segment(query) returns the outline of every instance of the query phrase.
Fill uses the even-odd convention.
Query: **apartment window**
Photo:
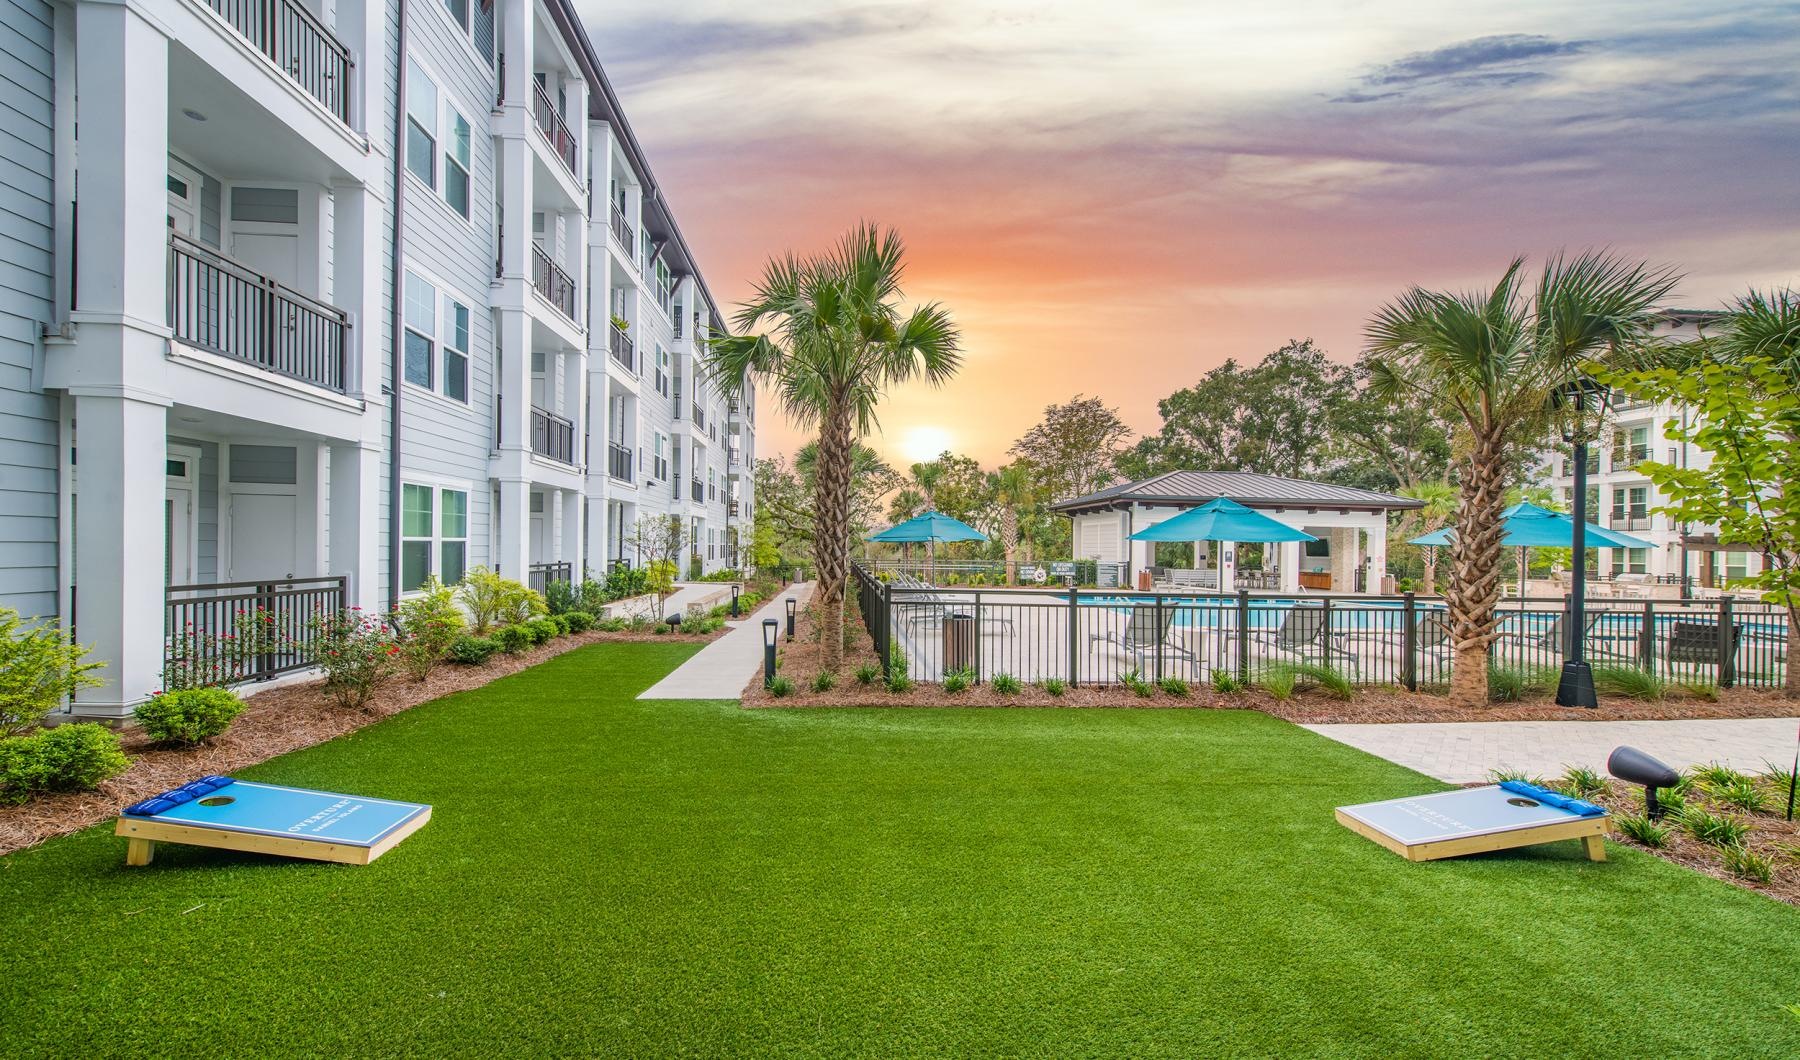
[[[666,480],[668,476],[668,461],[664,451],[668,440],[666,435],[656,431],[654,435],[654,477],[659,480]]]
[[[657,392],[666,397],[670,395],[670,355],[659,343],[656,347],[655,366],[655,380]]]
[[[468,495],[466,491],[409,483],[403,485],[401,589],[406,592],[417,591],[434,574],[447,584],[461,582],[467,568]]]
[[[1725,576],[1728,582],[1748,578],[1748,565],[1749,553],[1745,551],[1726,551],[1725,556]]]
[[[445,315],[447,330],[443,344],[443,391],[446,396],[466,404],[469,399],[468,383],[469,369],[469,338],[470,308],[453,299],[445,297]]]
[[[437,291],[431,284],[409,270],[405,278],[405,298],[404,377],[406,381],[426,389],[434,389],[434,351],[436,336],[436,319],[435,312]]]
[[[445,0],[445,6],[454,21],[465,30],[470,29],[470,0]]]
[[[433,189],[437,188],[435,165],[437,132],[438,96],[437,85],[424,72],[415,60],[408,60],[406,166],[415,176]]]
[[[444,195],[447,202],[455,211],[465,218],[470,216],[471,127],[468,121],[452,106],[446,105],[448,137],[445,150]]]
[[[1629,549],[1614,549],[1612,553],[1613,558],[1612,567],[1614,576],[1625,573],[1636,574],[1647,574],[1648,556],[1648,548],[1631,548]]]

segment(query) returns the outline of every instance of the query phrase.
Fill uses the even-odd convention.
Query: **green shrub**
[[[811,683],[811,687],[814,692],[822,693],[831,691],[835,686],[837,678],[835,672],[830,670],[821,670],[815,676]]]
[[[1615,818],[1620,831],[1628,837],[1648,847],[1661,848],[1667,845],[1674,830],[1672,826],[1659,821],[1652,820],[1646,815],[1622,815]]]
[[[29,735],[0,739],[0,801],[21,803],[34,794],[88,790],[129,768],[130,760],[122,753],[117,735],[99,724],[79,723],[38,730]]]
[[[1187,697],[1190,693],[1190,687],[1186,681],[1176,676],[1168,676],[1158,682],[1158,686],[1166,694],[1177,697]]]
[[[400,648],[400,664],[415,680],[424,681],[456,640],[464,634],[465,620],[452,591],[434,576],[428,578],[418,595],[402,602],[394,616]]]
[[[505,578],[485,567],[474,567],[467,572],[457,591],[458,596],[469,613],[472,629],[477,634],[486,634],[492,627],[523,623],[549,611],[543,595],[518,582]]]
[[[573,630],[565,614],[552,614],[539,621],[548,621],[553,625],[556,631],[555,636],[567,636]]]
[[[1490,781],[1497,784],[1509,781],[1515,781],[1527,783],[1546,788],[1552,787],[1545,778],[1530,775],[1523,770],[1514,768],[1490,769],[1489,774]]]
[[[793,682],[787,677],[780,674],[773,678],[768,687],[770,694],[776,698],[785,698],[792,694],[794,687]]]
[[[1748,778],[1746,774],[1730,767],[1715,762],[1693,767],[1689,772],[1695,782],[1699,783],[1705,791],[1715,791],[1722,787],[1733,786]]]
[[[1331,666],[1317,663],[1303,662],[1293,664],[1297,675],[1303,684],[1319,688],[1335,699],[1346,700],[1353,698],[1355,691],[1354,685],[1348,676]]]
[[[595,625],[600,631],[614,633],[630,630],[631,624],[629,620],[621,616],[611,616],[599,620]]]
[[[1488,675],[1489,699],[1494,702],[1516,702],[1532,696],[1546,695],[1554,690],[1557,677],[1556,671],[1542,667],[1516,667],[1490,666]]]
[[[1068,685],[1065,679],[1057,677],[1047,677],[1039,683],[1046,693],[1054,697],[1062,697],[1067,690]]]
[[[650,632],[658,623],[647,615],[639,614],[631,617],[628,626],[629,632]]]
[[[1223,694],[1234,694],[1240,692],[1246,687],[1246,683],[1236,674],[1223,669],[1215,669],[1212,673],[1211,683],[1214,691]]]
[[[910,691],[913,685],[908,672],[908,663],[905,655],[896,644],[890,647],[890,656],[886,684],[889,691],[899,693]]]
[[[559,630],[555,622],[548,616],[531,619],[523,624],[533,645],[542,645],[559,635]]]
[[[1671,687],[1686,696],[1708,702],[1717,702],[1719,698],[1719,692],[1716,684],[1697,680],[1693,681],[1675,683]]]
[[[1677,788],[1661,789],[1658,793],[1658,802],[1665,815],[1672,819],[1679,819],[1687,807],[1686,796]],[[1646,797],[1646,811],[1647,809],[1647,794]]]
[[[492,637],[499,646],[500,650],[510,655],[522,654],[533,645],[532,631],[523,625],[513,624],[496,629]]]
[[[579,589],[572,582],[560,580],[550,580],[545,583],[543,593],[548,613],[553,616],[563,614],[578,607]]]
[[[1771,881],[1774,868],[1773,858],[1739,843],[1722,846],[1720,850],[1721,862],[1727,870],[1740,877],[1766,884]]]
[[[200,688],[167,692],[153,697],[134,708],[134,716],[149,737],[156,742],[193,746],[223,733],[245,708],[243,701],[233,693],[223,688]]]
[[[872,664],[863,664],[856,669],[854,676],[858,684],[866,686],[871,685],[882,676],[879,666]]]
[[[952,694],[959,693],[966,690],[974,683],[976,675],[972,669],[964,668],[946,672],[943,681],[944,692]]]
[[[673,632],[675,627],[666,622],[660,622],[653,627],[651,632],[658,636],[667,635]]]
[[[0,737],[20,735],[32,731],[69,696],[84,687],[96,687],[103,683],[90,674],[104,664],[81,662],[90,649],[71,642],[53,622],[22,623],[17,611],[0,607]]]
[[[1709,786],[1709,794],[1716,801],[1733,809],[1754,814],[1767,813],[1769,808],[1768,797],[1752,778],[1745,776],[1729,784]]]
[[[1605,694],[1646,701],[1662,700],[1666,691],[1666,682],[1655,674],[1636,667],[1626,666],[1596,666],[1591,669],[1596,691]]]
[[[1750,831],[1748,823],[1739,818],[1723,814],[1716,814],[1696,806],[1687,806],[1681,811],[1680,823],[1694,838],[1714,846],[1723,847],[1742,844]]]
[[[562,617],[566,623],[568,632],[572,634],[577,634],[585,632],[592,628],[594,621],[593,615],[585,611],[576,610],[563,613]]]
[[[648,575],[644,569],[622,566],[618,566],[609,571],[605,588],[608,601],[626,599],[641,595],[647,591]]]
[[[591,616],[600,614],[604,610],[604,605],[612,599],[608,592],[607,585],[590,577],[583,580],[577,589],[574,610],[587,613]]]
[[[1004,695],[1015,695],[1022,691],[1022,683],[1016,676],[1005,673],[999,673],[992,677],[990,684],[995,692]]]
[[[1278,701],[1286,701],[1291,699],[1299,685],[1300,673],[1292,663],[1275,663],[1265,667],[1253,678],[1253,684]]]
[[[1154,693],[1154,686],[1142,676],[1141,672],[1136,669],[1132,669],[1125,672],[1120,679],[1120,683],[1140,698],[1148,698]]]
[[[1564,778],[1558,783],[1557,788],[1567,794],[1580,799],[1589,799],[1604,792],[1607,786],[1606,780],[1597,772],[1589,768],[1566,766]]]
[[[336,613],[315,616],[311,622],[312,640],[307,646],[307,659],[325,673],[325,690],[340,706],[349,709],[362,709],[377,687],[393,674],[402,649],[394,633],[385,623],[354,608]]]
[[[501,647],[493,638],[464,635],[453,642],[447,654],[450,661],[461,665],[474,666],[483,665]]]

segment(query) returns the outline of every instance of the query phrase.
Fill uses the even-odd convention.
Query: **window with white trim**
[[[667,436],[660,432],[654,432],[654,454],[653,475],[658,480],[666,480],[668,476],[668,462],[665,452],[667,441]]]
[[[438,296],[436,287],[408,269],[405,275],[404,314],[405,325],[404,346],[404,377],[407,382],[429,390],[435,388],[436,303]]]
[[[445,584],[454,584],[462,580],[467,569],[468,531],[468,495],[466,491],[441,489],[439,494],[441,511],[437,551],[439,559],[438,575]]]
[[[659,343],[656,347],[655,366],[655,387],[658,393],[666,397],[670,395],[670,379],[669,375],[670,357],[668,352]]]
[[[444,156],[444,198],[454,211],[466,219],[470,216],[470,176],[472,135],[470,123],[451,105],[446,103],[445,110],[447,135]]]
[[[466,491],[413,483],[403,483],[401,585],[403,593],[417,591],[434,575],[446,584],[461,582],[467,570],[468,522],[468,495]]]
[[[444,298],[446,333],[443,340],[443,392],[445,396],[466,404],[469,400],[469,356],[470,308],[451,297]]]
[[[434,190],[438,187],[436,176],[436,153],[438,110],[438,89],[436,83],[428,76],[414,59],[409,58],[406,88],[407,108],[406,167],[419,179]]]

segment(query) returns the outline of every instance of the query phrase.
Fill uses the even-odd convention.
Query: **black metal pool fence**
[[[1119,685],[1129,676],[1152,681],[1175,677],[1193,684],[1210,683],[1217,672],[1248,680],[1270,665],[1299,663],[1327,666],[1354,685],[1429,688],[1448,684],[1454,651],[1442,599],[1402,595],[1315,595],[1243,590],[1230,594],[1153,592],[1080,588],[938,587],[852,565],[853,582],[862,616],[884,669],[902,659],[912,680],[937,681],[948,672],[967,671],[979,682],[1003,673],[1033,683],[1056,677],[1073,685]],[[1710,599],[1588,599],[1581,637],[1587,657],[1597,671],[1609,667],[1653,673],[1667,682],[1700,686],[1776,688],[1784,685],[1788,616],[1776,605],[1724,596]],[[1493,668],[1533,673],[1553,684],[1571,632],[1568,599],[1504,599],[1490,658]]]

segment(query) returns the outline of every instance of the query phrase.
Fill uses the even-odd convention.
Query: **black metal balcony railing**
[[[346,577],[172,585],[165,589],[164,683],[167,688],[224,685],[267,678],[310,667],[308,648],[316,635],[313,620],[338,615],[345,607]]]
[[[608,442],[608,473],[611,478],[628,483],[633,481],[634,464],[632,450],[617,442]]]
[[[690,494],[693,501],[697,503],[704,503],[706,498],[704,484],[696,479],[691,483],[690,490]]]
[[[571,421],[534,405],[531,410],[531,445],[533,452],[567,464],[574,464],[574,426]]]
[[[350,77],[354,66],[350,50],[298,0],[206,0],[207,4],[346,126],[352,126]]]
[[[615,201],[611,207],[611,223],[612,231],[615,237],[626,252],[626,256],[635,262],[635,233],[632,227],[627,221],[623,212]]]
[[[733,517],[737,517],[740,513],[740,502],[736,500],[731,500],[727,502],[727,515]]]
[[[1645,445],[1618,446],[1614,449],[1612,455],[1612,463],[1615,468],[1630,468],[1651,458],[1652,446]]]
[[[342,393],[346,391],[346,364],[350,326],[347,313],[293,290],[185,237],[170,233],[167,319],[177,341],[285,376]]]
[[[691,421],[697,427],[704,428],[705,424],[704,412],[698,403],[694,402],[690,402]]]
[[[1630,530],[1649,530],[1651,521],[1646,508],[1618,509],[1614,508],[1611,514],[1609,524],[1612,528]]]
[[[636,372],[634,345],[629,335],[615,324],[610,325],[609,348],[612,358],[628,370]]]
[[[571,582],[573,573],[572,564],[568,562],[531,563],[528,568],[528,587],[543,593],[550,582]]]
[[[576,139],[564,121],[543,85],[534,81],[534,114],[538,127],[572,176],[579,176],[580,169]]]
[[[541,248],[533,244],[533,286],[571,320],[577,320],[575,284],[571,277]]]

